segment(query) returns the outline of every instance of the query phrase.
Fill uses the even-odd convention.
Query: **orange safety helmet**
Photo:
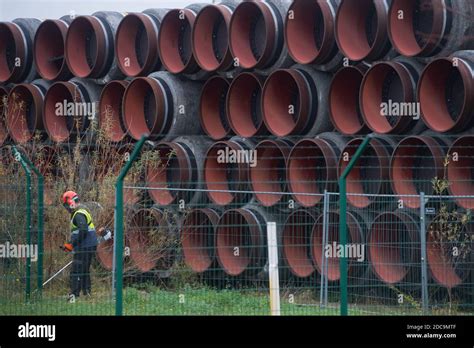
[[[73,191],[68,191],[64,193],[62,197],[63,205],[64,207],[74,209],[79,200],[79,197],[77,193]]]

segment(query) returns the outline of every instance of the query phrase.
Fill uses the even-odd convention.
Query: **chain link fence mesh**
[[[337,180],[362,140],[335,139],[330,136],[325,139],[264,139],[248,149],[256,149],[254,161],[250,152],[239,159],[235,144],[245,144],[246,138],[215,145],[204,139],[181,138],[167,143],[148,143],[126,177],[124,189],[124,281],[123,306],[125,315],[271,315],[271,291],[279,291],[281,315],[339,315],[341,305],[340,260],[344,255],[348,260],[348,282],[347,291],[349,315],[436,315],[473,314],[473,234],[471,216],[472,157],[465,147],[452,151],[452,144],[411,141],[389,137],[374,138],[347,178],[347,245],[339,244],[340,200]],[[115,184],[118,173],[130,156],[133,143],[121,147],[106,145],[92,149],[71,145],[62,147],[46,146],[20,149],[45,175],[43,276],[45,282],[71,261],[72,257],[58,248],[70,238],[69,217],[58,199],[66,189],[77,187],[84,206],[93,214],[95,227],[114,228]],[[72,304],[67,301],[70,267],[64,270],[38,291],[37,266],[33,261],[30,271],[30,298],[26,299],[27,277],[25,258],[1,258],[1,315],[115,315],[115,298],[113,293],[114,241],[100,243],[92,268],[92,297],[81,296]],[[1,198],[1,244],[26,244],[26,180],[24,172],[7,147],[3,147],[2,155]],[[276,222],[279,286],[269,285],[267,226],[269,222]],[[31,227],[32,245],[37,239],[37,185],[34,176],[32,182]],[[458,195],[464,188],[466,196]]]

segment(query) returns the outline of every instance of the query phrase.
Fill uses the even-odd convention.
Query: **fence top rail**
[[[287,196],[291,196],[293,192],[278,192],[264,191],[242,190],[222,190],[200,189],[183,188],[161,187],[154,187],[131,185],[124,185],[124,189],[146,190],[165,191],[171,191],[202,192],[223,192],[230,193],[253,194],[283,195]],[[417,195],[411,194],[386,194],[354,193],[347,193],[348,196],[374,197],[389,198],[419,198],[423,195],[421,193]],[[474,199],[474,195],[430,195],[424,194],[424,199]],[[324,197],[324,193],[304,193],[298,192],[298,195]],[[332,192],[326,191],[327,195],[332,196],[339,196],[340,192]]]

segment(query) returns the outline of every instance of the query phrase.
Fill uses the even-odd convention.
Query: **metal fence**
[[[373,196],[380,201],[377,209],[350,209],[347,213],[348,242],[345,249],[339,244],[339,193],[328,192],[318,196],[322,204],[317,208],[288,208],[287,202],[273,209],[262,209],[254,203],[233,206],[224,210],[210,209],[208,201],[204,197],[190,207],[177,203],[164,208],[155,206],[128,214],[126,233],[126,279],[130,280],[124,291],[124,314],[136,313],[136,304],[128,299],[137,296],[146,303],[146,314],[227,315],[233,314],[266,315],[276,311],[283,315],[339,315],[341,307],[341,291],[347,291],[349,315],[379,315],[472,314],[473,304],[472,253],[467,239],[473,234],[466,214],[449,208],[453,206],[453,198],[421,195],[403,197],[420,200],[420,208],[416,210],[400,207],[400,197],[392,195]],[[278,286],[271,282],[270,250],[274,246],[278,256]],[[340,288],[340,256],[346,256],[349,260],[347,288]],[[171,193],[178,196],[187,192],[179,189],[154,188],[154,195]],[[276,223],[276,244],[270,244],[267,234],[271,221]],[[279,308],[271,307],[272,290],[278,292]],[[144,187],[129,186],[128,189],[150,190]],[[211,193],[205,190],[199,194]],[[469,200],[474,197],[462,197]]]
[[[74,256],[59,248],[70,239],[69,215],[60,203],[61,194],[67,189],[76,186],[84,187],[83,205],[92,213],[96,226],[106,226],[113,229],[113,187],[116,177],[114,165],[108,167],[105,173],[85,173],[84,164],[94,162],[93,152],[85,153],[79,150],[75,161],[73,157],[73,146],[57,146],[41,144],[32,146],[6,146],[1,148],[0,161],[0,315],[114,315],[114,302],[111,291],[111,269],[94,259],[92,269],[93,297],[85,296],[83,292],[79,298],[69,301],[71,262]],[[100,161],[107,161],[107,157],[101,156]],[[118,169],[123,165],[117,160]]]

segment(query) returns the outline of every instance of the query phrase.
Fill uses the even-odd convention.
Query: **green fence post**
[[[40,296],[42,295],[43,273],[44,263],[43,265],[44,243],[44,179],[41,174],[38,178],[38,248],[37,271],[37,288]]]
[[[115,185],[116,197],[116,202],[114,218],[115,219],[114,228],[114,254],[112,287],[115,289],[115,311],[117,316],[121,316],[123,313],[123,260],[124,244],[123,240],[124,236],[123,215],[123,181],[131,166],[140,152],[147,138],[144,134],[135,146],[129,159],[121,171],[118,177]]]
[[[352,169],[365,150],[370,141],[373,136],[369,135],[363,139],[363,141],[354,154],[339,179],[339,183],[340,197],[339,201],[340,208],[339,235],[341,247],[345,250],[347,242],[347,224],[346,220],[347,204],[346,179]],[[341,304],[340,313],[343,317],[348,315],[347,290],[347,267],[348,269],[347,255],[343,255],[340,259],[340,288]]]
[[[15,160],[19,162],[23,168],[25,172],[26,176],[26,239],[27,245],[31,245],[31,229],[32,225],[31,214],[31,172],[28,166],[24,160],[22,155],[14,145],[12,149],[13,151]],[[31,293],[31,256],[29,252],[26,259],[26,282],[25,293],[26,301],[29,301]]]
[[[20,154],[28,166],[33,170],[37,177],[38,193],[38,210],[37,214],[38,224],[38,231],[37,229],[38,239],[37,241],[38,245],[37,273],[37,290],[40,296],[42,292],[43,276],[43,270],[44,266],[43,262],[44,246],[44,177],[36,166],[20,151],[16,149]]]

